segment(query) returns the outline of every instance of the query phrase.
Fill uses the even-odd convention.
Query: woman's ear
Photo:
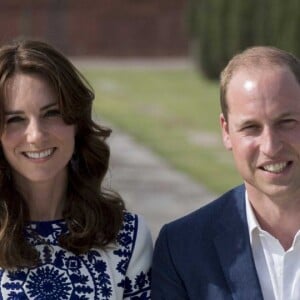
[[[222,113],[220,115],[220,122],[222,131],[222,135],[223,143],[225,147],[227,150],[231,150],[232,148],[231,139],[229,131],[229,129],[228,118],[226,121],[226,119]]]

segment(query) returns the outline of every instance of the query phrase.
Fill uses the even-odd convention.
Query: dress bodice
[[[67,231],[66,223],[62,220],[47,222],[33,222],[29,224],[26,230],[29,242],[39,251],[41,263],[33,268],[24,268],[11,272],[0,269],[1,290],[0,299],[7,299],[75,299],[99,299],[103,300],[132,299],[150,299],[150,289],[149,272],[152,248],[152,244],[149,231],[142,218],[129,213],[125,213],[122,228],[119,233],[116,243],[110,245],[105,250],[93,248],[83,255],[77,255],[59,246],[58,237]]]

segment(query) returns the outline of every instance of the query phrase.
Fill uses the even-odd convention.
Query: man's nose
[[[265,128],[261,137],[261,144],[260,148],[263,153],[267,156],[269,157],[273,157],[275,156],[281,151],[283,144],[279,134],[274,129],[270,128]]]

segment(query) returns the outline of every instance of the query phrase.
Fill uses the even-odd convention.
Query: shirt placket
[[[275,298],[277,300],[287,300],[283,298],[282,290],[283,288],[283,272],[285,256],[285,252],[279,241],[272,236],[268,233],[264,231],[260,234],[263,245],[263,249],[266,260],[267,266],[273,289]]]

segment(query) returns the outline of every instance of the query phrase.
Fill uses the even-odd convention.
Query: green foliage
[[[194,58],[201,71],[208,77],[214,79],[218,78],[220,72],[224,67],[232,56],[248,47],[256,45],[269,45],[281,48],[300,56],[300,0],[287,0],[283,1],[279,0],[189,0],[188,21],[192,41]]]

